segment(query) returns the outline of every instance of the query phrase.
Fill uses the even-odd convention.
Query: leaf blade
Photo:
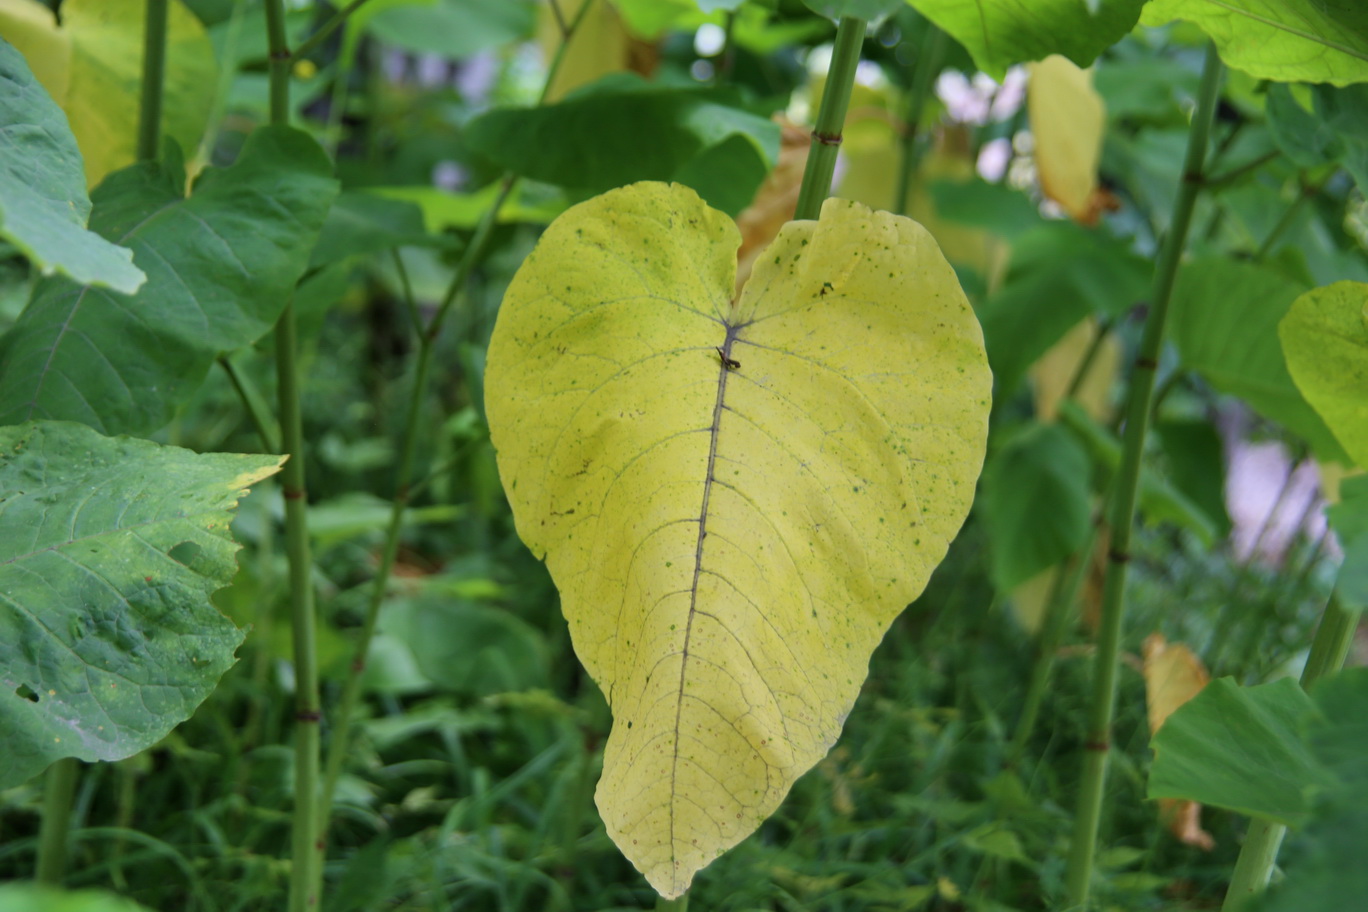
[[[919,592],[964,518],[982,460],[990,384],[979,329],[949,266],[924,230],[909,220],[829,199],[820,222],[791,222],[760,261],[738,300],[733,299],[737,229],[685,187],[646,183],[614,191],[573,208],[553,224],[511,285],[491,342],[486,388],[491,431],[519,533],[556,579],[577,653],[607,696],[615,719],[597,799],[612,838],[663,896],[682,894],[696,871],[750,833],[833,742],[865,676],[869,654],[895,615]]]

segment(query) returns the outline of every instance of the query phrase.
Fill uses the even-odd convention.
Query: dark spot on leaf
[[[40,698],[38,694],[26,685],[20,684],[14,692],[16,696],[20,697],[33,703],[39,702]]]

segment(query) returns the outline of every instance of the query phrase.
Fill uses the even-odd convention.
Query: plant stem
[[[1124,590],[1144,441],[1148,426],[1156,372],[1173,286],[1201,181],[1207,146],[1219,94],[1223,68],[1213,46],[1208,45],[1197,106],[1190,128],[1182,182],[1177,193],[1171,227],[1163,245],[1155,271],[1151,306],[1131,378],[1121,464],[1114,484],[1111,523],[1112,540],[1103,597],[1082,781],[1066,877],[1069,906],[1087,907],[1100,820],[1116,693],[1117,665],[1124,608]]]
[[[333,722],[320,797],[321,842],[326,833],[336,789],[350,741],[351,727],[361,695],[362,674],[397,552],[405,511],[413,493],[412,478],[423,402],[426,394],[435,343],[452,308],[484,254],[502,208],[516,187],[517,177],[511,173],[504,176],[500,192],[480,220],[431,323],[423,328],[402,261],[396,256],[407,309],[419,342],[418,358],[409,397],[395,481],[395,491],[380,560],[372,585],[366,612],[338,706],[333,715]],[[586,0],[566,28],[563,39],[548,69],[541,97],[543,101],[557,74],[566,47],[594,2]]]
[[[1233,872],[1230,886],[1222,906],[1222,912],[1235,912],[1266,889],[1287,827],[1267,820],[1255,818],[1251,822]],[[1332,592],[1313,641],[1310,654],[1300,680],[1303,688],[1308,689],[1315,681],[1340,669],[1344,663],[1360,618],[1361,610],[1348,610],[1341,603],[1337,594]]]
[[[321,715],[316,647],[316,623],[312,585],[312,562],[307,515],[307,492],[297,356],[297,329],[293,301],[288,301],[275,328],[275,346],[279,409],[283,451],[288,457],[281,474],[285,508],[285,536],[289,575],[296,704],[294,807],[292,827],[292,861],[289,912],[315,912],[320,902],[323,845],[317,823]],[[290,118],[289,84],[291,57],[287,44],[283,0],[266,0],[266,13],[270,67],[270,122],[274,125],[288,125]]]
[[[689,896],[686,892],[684,895],[672,900],[668,900],[662,897],[657,897],[655,912],[687,912],[689,901]]]
[[[894,212],[907,215],[912,179],[918,164],[917,145],[919,127],[932,87],[944,46],[944,34],[936,25],[929,23],[918,55],[915,61],[901,138],[900,167],[894,201]]]
[[[1047,605],[1047,611],[1037,645],[1037,653],[1018,725],[1007,754],[1007,765],[1014,766],[1019,762],[1030,739],[1042,705],[1054,661],[1073,613],[1080,589],[1090,567],[1100,528],[1100,516],[1076,554],[1072,565],[1061,565]]]
[[[866,20],[852,17],[843,17],[839,20],[832,59],[812,136],[813,144],[809,153],[800,188],[794,220],[817,219],[823,202],[829,195],[855,75],[866,30]]]
[[[263,452],[272,453],[280,452],[280,440],[273,416],[269,413],[260,393],[248,378],[240,372],[227,355],[221,355],[217,360],[243,404],[262,444]]]
[[[415,453],[419,432],[425,426],[421,414],[431,367],[434,346],[444,315],[458,295],[451,293],[427,329],[419,333],[419,348],[414,378],[408,401],[393,500],[379,565],[372,583],[365,616],[339,704],[334,713],[321,796],[321,820],[327,821],[349,743],[351,726],[361,694],[362,673],[398,548],[404,514],[409,502]],[[459,264],[450,287],[457,290],[463,288],[483,254],[499,212],[514,186],[513,181],[506,181],[494,203],[485,213]]]
[[[289,59],[291,63],[306,57],[316,49],[339,27],[345,22],[347,18],[370,0],[354,0],[345,7],[337,11],[312,34],[292,51]]]
[[[66,867],[68,837],[74,789],[79,768],[78,761],[73,758],[63,758],[52,765],[45,775],[43,804],[35,873],[35,878],[39,883],[60,884]]]
[[[1303,182],[1296,197],[1289,205],[1279,220],[1255,252],[1252,257],[1255,262],[1259,262],[1265,259],[1285,232],[1292,226],[1305,203],[1319,192],[1319,185],[1308,185]]]
[[[136,154],[139,161],[153,161],[157,159],[160,143],[168,18],[169,0],[147,0],[144,39],[142,76]]]

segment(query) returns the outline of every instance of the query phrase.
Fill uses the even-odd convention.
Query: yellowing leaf
[[[1042,190],[1047,197],[1055,201],[1075,220],[1086,225],[1095,224],[1104,204],[1097,188],[1097,171],[1105,125],[1105,107],[1100,95],[1093,89],[1091,71],[1082,69],[1063,56],[1051,55],[1040,62],[1028,65],[1029,77],[1027,93],[1028,114],[1035,145],[1035,160]]]
[[[134,162],[142,67],[145,0],[65,0],[61,7],[62,23],[59,28],[52,13],[36,0],[0,0],[0,34],[24,54],[39,80],[66,113],[84,160],[88,184],[93,187],[109,172]],[[213,48],[201,22],[178,0],[172,0],[169,7],[167,61],[162,132],[175,138],[189,157],[200,141],[206,125],[218,76]]]
[[[1043,421],[1052,421],[1057,417],[1060,402],[1065,398],[1078,371],[1094,344],[1098,331],[1097,319],[1089,317],[1070,330],[1033,365],[1029,372],[1033,382],[1037,416]],[[1105,422],[1112,410],[1111,389],[1118,375],[1123,349],[1114,334],[1110,334],[1099,343],[1086,372],[1073,396],[1086,413],[1095,420]]]
[[[633,40],[627,31],[617,10],[609,3],[592,0],[561,3],[561,15],[568,21],[573,21],[585,3],[592,3],[563,51],[562,60],[547,94],[547,103],[561,100],[568,92],[610,73],[621,71],[628,67]],[[538,39],[546,59],[550,61],[563,40],[560,24],[551,4],[544,4],[541,8],[538,30]]]
[[[490,431],[520,536],[548,567],[558,586],[576,651],[606,696],[615,716],[596,799],[611,837],[662,896],[682,895],[698,870],[755,830],[835,741],[867,672],[869,656],[893,619],[921,590],[963,521],[983,459],[991,382],[978,325],[950,267],[919,224],[841,200],[827,200],[819,221],[790,222],[758,263],[740,295],[733,290],[739,234],[733,222],[681,185],[638,183],[574,206],[552,224],[508,288],[491,341],[486,382]]]
[[[1143,643],[1143,675],[1146,686],[1146,701],[1151,734],[1156,733],[1172,713],[1199,693],[1211,679],[1201,660],[1183,643],[1169,644],[1161,633],[1153,633]],[[1160,799],[1161,814],[1173,834],[1183,842],[1207,850],[1214,847],[1214,839],[1200,827],[1200,804],[1189,800]]]

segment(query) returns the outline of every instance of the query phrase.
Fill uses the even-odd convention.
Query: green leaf
[[[329,209],[310,258],[311,269],[354,256],[382,252],[398,246],[428,246],[440,243],[440,239],[428,234],[425,228],[422,209],[412,201],[383,196],[367,191],[347,191],[340,194]]]
[[[63,0],[60,28],[49,8],[35,0],[0,0],[0,34],[24,54],[38,79],[66,113],[83,157],[87,184],[93,187],[111,172],[134,162],[140,94],[146,0]],[[186,149],[197,148],[213,105],[218,75],[213,49],[202,23],[177,0],[169,4],[162,130]]]
[[[845,17],[853,17],[876,22],[894,13],[904,5],[904,0],[802,0],[804,5],[815,12],[828,18],[835,20]]]
[[[365,25],[370,33],[382,41],[410,51],[438,54],[447,59],[461,59],[481,51],[530,36],[535,26],[535,7],[526,0],[404,0],[375,3],[375,7],[356,26]]]
[[[1224,445],[1219,433],[1210,421],[1202,420],[1166,419],[1156,422],[1154,429],[1167,463],[1167,474],[1176,489],[1205,514],[1216,537],[1225,537],[1232,526],[1224,501],[1225,481],[1225,466]]]
[[[406,645],[423,677],[447,690],[470,697],[547,688],[549,657],[543,634],[504,608],[476,604],[437,593],[387,605],[380,626],[389,635]]]
[[[980,69],[1001,82],[1008,67],[1014,64],[1043,58],[1051,54],[1062,54],[1081,67],[1089,66],[1098,55],[1118,41],[1135,26],[1145,0],[1100,0],[1095,11],[1090,11],[1087,0],[976,0],[972,3],[961,0],[906,0],[910,5],[960,42],[969,52]]]
[[[1026,194],[1005,184],[992,184],[979,179],[965,181],[942,179],[932,181],[927,185],[937,213],[946,220],[984,229],[1003,238],[1015,239],[1044,223],[1037,207]]]
[[[1301,168],[1317,168],[1335,160],[1339,155],[1337,137],[1324,121],[1298,103],[1287,84],[1275,83],[1268,86],[1265,109],[1270,134],[1281,152]]]
[[[1368,476],[1359,475],[1345,478],[1340,483],[1340,502],[1326,510],[1327,519],[1337,538],[1344,555],[1336,579],[1336,593],[1349,605],[1360,609],[1368,605]]]
[[[1140,21],[1146,26],[1158,26],[1179,18],[1196,24],[1213,40],[1225,64],[1255,77],[1283,82],[1329,82],[1340,86],[1368,80],[1368,8],[1358,0],[1151,0],[1145,7]]]
[[[1078,322],[1092,313],[1119,314],[1142,300],[1148,291],[1150,267],[1147,261],[1131,252],[1126,245],[1103,234],[1063,222],[1051,222],[1023,234],[1014,242],[1008,271],[1001,288],[984,303],[980,311],[999,398],[1009,395],[1029,367]]]
[[[1356,282],[1340,282],[1309,291],[1297,297],[1277,328],[1289,372],[1297,387],[1328,426],[1353,461],[1360,466],[1368,466],[1368,360],[1368,284]]]
[[[0,136],[0,236],[12,243],[46,276],[59,272],[80,282],[103,285],[127,293],[135,292],[146,278],[132,263],[132,252],[107,241],[85,228],[91,205],[87,195],[81,156],[64,114],[35,79],[20,53],[0,38],[0,120],[6,125]]]
[[[524,176],[588,193],[596,193],[641,180],[673,180],[687,183],[710,203],[734,215],[747,204],[778,157],[779,131],[776,123],[735,106],[733,93],[716,89],[668,87],[650,84],[625,74],[616,74],[581,90],[558,104],[523,110],[498,109],[477,117],[467,127],[466,139],[471,149]]]
[[[84,426],[63,422],[36,422],[0,429],[0,709],[0,738],[6,745],[5,763],[0,765],[0,790],[20,784],[57,759],[119,760],[151,746],[192,713],[231,664],[243,634],[213,608],[208,597],[232,579],[238,547],[229,533],[230,512],[251,484],[276,472],[283,457],[196,453],[132,438],[104,438]]]
[[[502,191],[497,181],[471,193],[452,193],[433,186],[397,186],[368,188],[366,192],[390,199],[412,202],[421,210],[427,232],[439,232],[449,228],[472,229],[479,223]],[[502,224],[523,223],[548,224],[567,207],[562,191],[544,186],[530,187],[528,181],[519,181],[498,213],[498,222]]]
[[[216,356],[254,341],[271,328],[302,271],[336,189],[327,156],[308,135],[284,126],[255,129],[233,167],[204,171],[189,198],[183,197],[184,176],[178,156],[168,155],[161,164],[139,164],[110,177],[95,193],[92,229],[131,248],[149,279],[135,295],[123,295],[58,276],[39,281],[27,309],[0,342],[0,425],[42,417],[81,421],[106,433],[146,433],[163,425],[198,385]]]
[[[926,231],[914,221],[828,198],[819,221],[790,221],[761,257],[739,297],[734,288],[739,233],[733,221],[681,186],[642,182],[571,208],[551,225],[508,287],[491,340],[485,387],[490,430],[519,534],[555,579],[577,653],[606,696],[615,716],[596,798],[611,837],[662,895],[678,896],[700,868],[753,832],[833,743],[867,673],[870,654],[896,615],[921,591],[966,514],[983,457],[991,383],[976,321],[951,269]]]
[[[1201,508],[1150,467],[1142,467],[1138,495],[1140,511],[1147,523],[1170,522],[1193,533],[1205,546],[1210,547],[1216,539],[1216,521]],[[1121,443],[1110,430],[1098,424],[1073,400],[1065,400],[1059,407],[1059,418],[1088,448],[1098,472],[1097,489],[1102,494],[1110,490],[1110,482],[1121,463]]]
[[[112,893],[101,891],[67,891],[56,887],[31,883],[7,883],[0,886],[0,912],[148,912],[146,907]]]
[[[995,587],[1004,593],[1077,551],[1086,539],[1090,525],[1090,457],[1073,434],[1059,425],[1033,423],[1015,436],[986,462],[980,503],[991,547],[991,573]]]
[[[1296,681],[1289,678],[1244,689],[1229,678],[1214,680],[1170,716],[1151,741],[1156,753],[1149,780],[1148,798],[1183,798],[1294,826],[1303,824],[1310,815],[1314,790],[1329,783],[1328,774],[1311,753],[1304,738],[1305,723],[1316,711],[1313,703]]]
[[[1344,459],[1340,445],[1293,383],[1278,343],[1277,326],[1304,287],[1270,267],[1219,257],[1199,257],[1182,264],[1174,287],[1171,318],[1172,336],[1186,368],[1199,372],[1216,390],[1239,397],[1266,418],[1279,423],[1308,442],[1322,459]]]

